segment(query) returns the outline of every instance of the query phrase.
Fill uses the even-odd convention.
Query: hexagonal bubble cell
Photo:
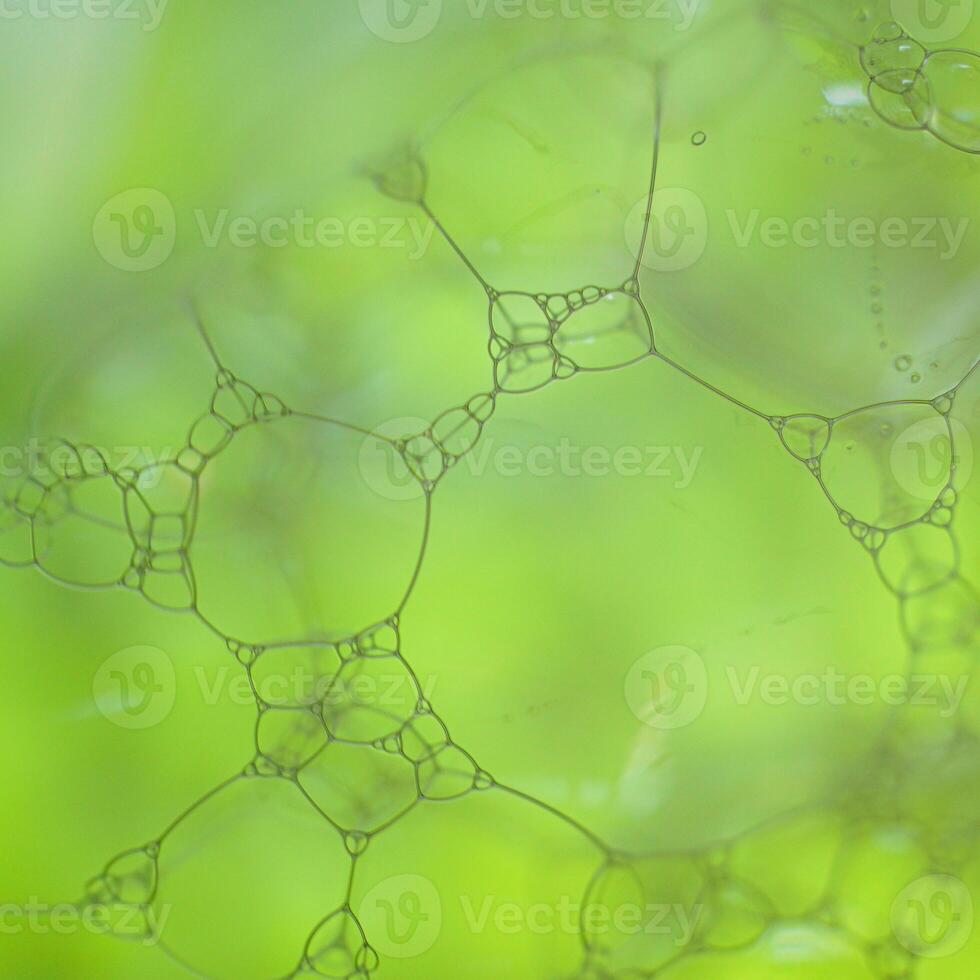
[[[162,943],[182,961],[209,977],[233,979],[248,976],[284,976],[296,966],[312,926],[326,910],[342,905],[349,873],[349,860],[341,840],[294,784],[280,779],[241,778],[223,787],[191,809],[162,839],[158,863],[159,885],[153,907],[162,922]]]
[[[397,734],[419,709],[422,693],[414,676],[401,657],[372,657],[356,657],[345,663],[323,699],[322,710],[324,722],[329,732],[337,738],[358,743],[370,743]]]
[[[838,507],[866,523],[887,529],[918,519],[926,512],[949,480],[951,454],[942,448],[950,446],[948,421],[927,404],[878,405],[860,410],[835,421],[829,443],[821,459],[821,474],[825,487]],[[934,446],[930,451],[935,458],[924,458],[923,445]]]
[[[418,800],[418,794],[413,766],[403,756],[367,745],[351,745],[333,741],[301,770],[298,782],[317,806],[331,821],[341,828],[373,833],[405,812]]]
[[[567,51],[543,53],[539,58],[510,66],[472,93],[426,140],[421,148],[430,172],[428,203],[482,275],[496,287],[561,292],[587,281],[623,281],[634,263],[623,239],[623,223],[630,206],[648,192],[653,145],[654,105],[652,72],[634,60],[601,52]]]
[[[958,554],[955,538],[949,528],[920,522],[892,533],[876,557],[878,568],[884,583],[899,596],[914,596],[926,593],[950,581],[957,572]]]
[[[421,712],[412,718],[399,735],[399,748],[410,761],[420,763],[429,760],[449,744],[450,738],[445,724],[432,712]]]
[[[622,291],[612,291],[572,313],[560,327],[555,338],[555,344],[560,353],[582,370],[598,370],[625,366],[649,354],[654,348],[653,328],[646,310],[636,298]]]
[[[389,616],[401,603],[421,553],[424,523],[425,501],[399,495],[402,486],[376,479],[363,454],[377,443],[359,432],[328,422],[291,417],[243,430],[205,472],[201,481],[201,502],[193,555],[201,614],[224,633],[255,642],[278,642],[331,632],[350,633]]]
[[[557,378],[559,367],[559,358],[551,344],[533,343],[507,348],[494,363],[494,379],[499,388],[504,392],[511,394],[528,393],[542,388]]]
[[[495,297],[490,308],[490,323],[493,333],[514,345],[548,342],[551,337],[552,329],[547,311],[536,298],[528,294],[515,292],[506,292]]]
[[[426,800],[449,800],[464,796],[481,785],[481,772],[477,764],[469,754],[454,744],[439,749],[433,754],[417,764],[418,788]]]
[[[296,770],[309,762],[326,745],[328,737],[321,719],[307,709],[280,709],[272,708],[261,713],[256,726],[256,743],[258,752],[281,770]]]
[[[33,518],[33,543],[39,567],[63,583],[90,587],[108,587],[122,581],[132,561],[135,543],[130,536],[125,517],[123,492],[113,475],[76,480],[64,480],[50,487]]]
[[[274,646],[264,649],[249,667],[252,684],[258,697],[267,704],[280,707],[309,707],[322,700],[340,669],[341,657],[337,647],[331,644],[312,644]]]
[[[195,477],[172,461],[162,461],[143,466],[126,486],[126,504],[131,523],[137,530],[146,525],[153,516],[182,515],[191,523],[197,503],[198,483]]]

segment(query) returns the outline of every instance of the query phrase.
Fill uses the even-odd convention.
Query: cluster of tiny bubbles
[[[201,615],[191,555],[203,476],[242,431],[292,418],[348,427],[388,443],[431,501],[442,479],[479,443],[501,397],[528,394],[581,373],[617,370],[652,360],[680,369],[689,379],[768,423],[786,453],[811,474],[849,535],[869,557],[884,585],[897,598],[912,671],[939,648],[976,652],[977,596],[962,570],[953,529],[961,492],[959,431],[950,417],[973,372],[934,399],[873,403],[832,418],[816,414],[773,415],[748,407],[658,352],[652,320],[638,282],[639,258],[618,286],[589,285],[560,294],[498,289],[484,279],[426,203],[427,169],[417,150],[410,149],[365,172],[382,194],[421,207],[487,293],[491,387],[435,417],[425,429],[394,438],[297,409],[237,377],[219,356],[200,317],[195,324],[217,371],[210,400],[175,456],[139,470],[115,470],[98,450],[86,445],[52,443],[43,471],[3,485],[0,505],[0,562],[14,568],[34,567],[58,582],[90,589],[127,589],[163,609],[193,613],[221,643],[247,678],[256,708],[254,736],[238,772],[184,809],[156,839],[116,855],[87,885],[79,907],[99,905],[138,916],[143,939],[153,934],[152,910],[172,867],[171,840],[188,821],[242,784],[288,784],[339,842],[349,867],[333,906],[321,909],[301,948],[287,951],[288,975],[367,979],[382,965],[381,944],[353,904],[360,861],[376,839],[414,810],[480,793],[509,794],[583,834],[598,852],[581,894],[588,907],[697,909],[682,940],[656,927],[612,934],[581,923],[582,962],[575,979],[659,977],[682,960],[741,954],[764,944],[775,953],[797,944],[819,949],[829,933],[844,940],[881,980],[910,977],[923,947],[900,909],[883,928],[861,908],[880,899],[873,879],[877,870],[891,871],[898,853],[916,900],[929,905],[975,857],[978,827],[965,811],[938,822],[920,814],[918,782],[926,765],[903,735],[907,717],[897,710],[871,755],[871,774],[860,786],[839,786],[820,804],[782,814],[728,840],[674,853],[628,853],[610,846],[573,818],[492,776],[457,740],[426,694],[411,664],[402,616],[412,588],[388,616],[340,638],[297,637],[266,644],[230,635]],[[895,25],[884,25],[861,53],[877,111],[891,123],[928,130],[958,148],[973,151],[948,101],[949,52],[928,53]],[[883,448],[911,424],[929,424],[948,446],[946,472],[930,502],[903,495]],[[930,772],[957,765],[976,740],[957,717],[940,756],[928,756]],[[381,676],[398,678],[398,695],[383,702],[358,695]],[[870,496],[856,461],[862,454],[878,467],[881,486]],[[296,673],[308,679],[302,690],[285,690],[269,681]],[[806,882],[790,873],[802,850],[809,854]],[[912,365],[904,354],[894,365],[903,372]],[[184,952],[158,944],[182,963]],[[656,168],[646,192],[653,201]]]
[[[534,294],[516,291],[490,294],[488,350],[493,361],[496,391],[510,394],[526,393],[540,389],[553,381],[571,378],[577,373],[612,370],[627,366],[647,357],[655,350],[651,317],[629,281],[615,288],[589,286],[564,294]]]
[[[898,23],[888,22],[879,26],[870,43],[861,48],[861,64],[868,77],[868,98],[873,109],[882,120],[898,129],[927,132],[950,146],[967,153],[980,153],[980,53],[960,49],[945,49],[930,51],[906,32]]]

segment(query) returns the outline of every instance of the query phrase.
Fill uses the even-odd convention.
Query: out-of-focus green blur
[[[223,366],[294,409],[397,437],[495,387],[481,274],[495,290],[546,294],[623,284],[635,270],[661,358],[563,380],[523,395],[500,394],[480,445],[438,484],[426,533],[426,502],[368,434],[265,426],[244,433],[203,472],[192,554],[201,613],[225,635],[261,644],[300,635],[347,636],[391,614],[421,568],[400,620],[401,650],[455,741],[508,790],[416,805],[358,858],[351,906],[384,889],[407,874],[437,894],[431,941],[406,948],[371,933],[380,977],[638,977],[678,956],[666,980],[776,978],[970,978],[980,966],[971,908],[955,907],[964,942],[912,953],[895,924],[904,889],[943,869],[938,850],[968,849],[955,880],[980,903],[980,866],[974,853],[980,698],[970,671],[977,649],[975,592],[955,608],[957,637],[916,668],[902,619],[946,616],[946,595],[898,602],[805,465],[790,454],[767,417],[828,416],[887,401],[925,403],[956,386],[978,357],[980,158],[923,131],[891,127],[871,108],[860,50],[891,20],[930,50],[980,50],[980,11],[935,3],[825,1],[805,7],[706,0],[475,0],[193,3],[188,0],[0,0],[3,236],[0,240],[0,483],[16,486],[51,438],[96,445],[120,471],[174,458],[214,393],[215,363],[195,322],[200,320]],[[126,590],[69,589],[32,569],[0,568],[0,646],[3,652],[0,974],[5,977],[187,977],[291,976],[313,927],[343,901],[350,861],[334,829],[282,800],[241,794],[180,853],[165,951],[28,909],[75,902],[112,856],[158,838],[178,816],[253,759],[256,706],[226,645],[194,615],[163,612]],[[585,928],[549,913],[582,900],[605,859],[590,833],[620,854],[697,853],[706,866],[733,859],[744,882],[784,873],[802,899],[771,902],[764,925],[690,951],[669,931],[654,963],[616,959],[580,975]],[[919,518],[945,483],[938,454],[916,461],[916,409],[909,405],[829,448],[823,477],[843,510],[875,527]],[[631,692],[643,657],[680,646],[704,666],[702,707],[676,727],[645,724]],[[980,405],[976,374],[948,413],[957,455],[954,533],[961,577],[976,579],[980,497],[973,471]],[[105,706],[106,661],[136,647],[126,663],[164,663],[164,705],[149,725]],[[375,175],[409,145],[427,162],[426,208],[381,193]],[[969,60],[936,85],[958,133],[977,133],[980,91]],[[654,874],[653,899],[669,913],[703,909],[673,871]],[[881,785],[892,726],[910,748],[911,791]],[[882,695],[914,668],[936,697],[911,706]],[[659,140],[651,238],[638,264],[657,119]],[[741,892],[742,926],[761,906]],[[111,562],[97,533],[86,547]]]

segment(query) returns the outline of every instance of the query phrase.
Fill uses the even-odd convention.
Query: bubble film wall
[[[466,74],[466,45],[507,25],[431,5],[350,5],[337,22],[370,38],[373,70],[405,81],[460,44],[449,94],[433,68],[414,114],[379,116],[355,165],[324,179],[323,201],[335,191],[348,240],[323,256],[311,226],[283,219],[250,265],[230,246],[203,260],[181,257],[181,235],[218,233],[182,219],[162,278],[136,239],[159,246],[168,217],[143,191],[111,208],[94,244],[126,284],[139,263],[139,313],[52,355],[43,385],[11,400],[34,449],[0,481],[0,553],[5,583],[34,626],[5,656],[92,687],[81,724],[113,731],[111,747],[91,740],[70,778],[93,792],[62,810],[56,788],[40,794],[66,855],[109,844],[69,894],[7,894],[6,918],[13,976],[708,978],[969,978],[980,968],[977,737],[977,483],[971,471],[980,409],[977,301],[980,53],[941,36],[955,5],[770,3],[600,17],[571,6],[529,22],[537,33]],[[91,951],[50,953],[71,922]],[[304,134],[281,127],[286,157],[307,153]],[[56,647],[78,640],[69,665]]]

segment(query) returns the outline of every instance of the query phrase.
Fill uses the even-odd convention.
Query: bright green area
[[[976,736],[977,570],[980,373],[936,404],[968,374],[978,354],[978,70],[969,54],[926,56],[887,31],[862,62],[860,48],[894,17],[931,52],[980,50],[980,16],[909,22],[938,10],[907,3],[735,4],[488,4],[429,1],[401,33],[382,17],[384,3],[169,3],[161,15],[60,18],[10,3],[25,16],[2,21],[3,190],[0,488],[12,500],[38,439],[94,443],[117,472],[176,457],[214,394],[215,364],[195,325],[195,309],[224,367],[293,409],[400,438],[494,387],[486,296],[473,269],[499,292],[561,293],[597,286],[617,291],[634,271],[659,117],[657,196],[638,283],[660,357],[644,357],[644,319],[623,292],[608,307],[631,311],[625,333],[600,304],[572,317],[558,335],[575,363],[621,368],[559,380],[528,394],[500,394],[480,440],[437,484],[420,574],[400,620],[402,653],[453,739],[504,787],[418,805],[368,845],[347,893],[351,861],[339,836],[285,780],[240,780],[176,829],[162,860],[163,942],[207,977],[290,976],[315,925],[348,899],[380,958],[377,977],[687,978],[970,978],[980,963]],[[225,644],[193,615],[163,612],[126,590],[69,590],[30,569],[0,569],[4,691],[1,906],[74,902],[111,857],[160,837],[179,815],[253,759],[256,707]],[[392,614],[411,583],[425,529],[425,497],[383,443],[355,431],[297,418],[249,427],[203,470],[192,555],[201,614],[240,642],[345,638]],[[174,978],[193,975],[159,950],[107,939],[71,922],[56,928],[0,917],[0,975],[14,977]],[[342,824],[380,824],[419,797],[408,758],[332,745],[302,787]],[[46,563],[76,585],[121,579],[131,555],[118,530],[82,520],[53,542]],[[584,927],[564,913],[583,904],[663,916],[667,931],[592,936],[593,972],[581,972]],[[148,662],[167,706],[153,725],[124,710],[111,666],[139,689]],[[30,540],[2,508],[0,560],[22,562]],[[390,164],[409,145],[427,165],[426,210],[413,203],[415,170]],[[87,505],[118,526],[119,494],[109,479]],[[678,724],[649,724],[640,716],[680,693]],[[548,320],[525,296],[508,309],[531,332]],[[930,522],[894,534],[875,559],[876,535],[930,513]],[[921,704],[890,706],[910,672]],[[820,420],[895,401],[837,422],[828,447]],[[796,454],[820,459],[826,495]],[[630,856],[630,874],[603,866],[611,852]],[[868,103],[869,72],[892,101]],[[323,975],[355,975],[338,952]],[[179,541],[183,529],[159,522],[155,533]],[[368,692],[398,681],[382,669]]]

